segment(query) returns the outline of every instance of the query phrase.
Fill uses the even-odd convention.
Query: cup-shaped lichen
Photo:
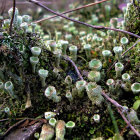
[[[71,41],[72,37],[72,35],[70,34],[66,34],[65,37],[66,40]]]
[[[25,22],[29,23],[29,22],[31,18],[29,15],[24,15],[22,16],[23,22]]]
[[[117,27],[118,19],[116,18],[111,18],[110,23],[111,27],[116,28]]]
[[[37,57],[30,57],[30,62],[32,66],[32,72],[35,73],[36,65],[38,64],[39,60],[39,58]]]
[[[72,130],[75,126],[75,122],[71,121],[68,121],[66,124],[66,128],[70,130]]]
[[[9,116],[10,112],[10,108],[9,107],[5,107],[7,108],[4,108],[4,112],[8,114]]]
[[[40,69],[38,72],[39,76],[41,81],[42,87],[45,87],[46,83],[45,82],[46,78],[48,75],[48,71],[43,69]]]
[[[100,71],[102,67],[102,62],[100,60],[96,59],[92,59],[89,63],[89,68],[96,71]]]
[[[88,73],[88,77],[89,81],[95,82],[99,82],[101,79],[101,75],[99,71],[91,71]]]
[[[19,28],[22,23],[22,16],[17,16],[17,25]]]
[[[114,92],[115,88],[115,81],[112,79],[108,79],[106,83],[109,87],[109,90],[112,94]]]
[[[76,87],[78,92],[78,96],[81,97],[85,96],[84,95],[84,90],[86,85],[86,81],[82,80],[81,81],[77,81],[76,83]]]
[[[48,120],[56,116],[56,113],[52,112],[45,112],[44,116],[45,114],[45,119]]]
[[[127,45],[129,41],[126,37],[122,37],[120,43],[121,41],[121,43],[125,48],[126,50],[126,45]]]
[[[55,127],[57,120],[54,118],[50,118],[49,123],[52,127]]]
[[[13,7],[9,9],[8,13],[10,18],[12,18],[13,12]],[[16,18],[19,13],[18,9],[16,7],[15,9],[15,15],[14,15]]]
[[[84,47],[84,51],[85,49],[87,59],[90,60],[91,56],[91,45],[89,44],[85,44]]]
[[[59,120],[56,125],[56,139],[54,140],[64,140],[64,137],[66,132],[65,127],[65,122],[63,120]]]
[[[15,98],[15,96],[13,90],[14,87],[12,82],[11,81],[7,81],[4,86],[5,90],[8,91],[9,95],[10,93],[10,96]]]
[[[73,100],[73,99],[72,95],[70,91],[68,91],[65,96],[66,96],[66,97],[71,103]]]
[[[33,47],[32,46],[31,51],[33,55],[33,56],[38,57],[41,53],[41,48],[37,47]]]
[[[134,94],[136,94],[140,93],[140,83],[136,83],[138,82],[134,83],[131,85],[131,89]]]
[[[35,24],[37,23],[31,23],[32,31],[34,33],[35,33],[35,29],[37,25]]]
[[[21,29],[22,27],[25,33],[26,33],[28,28],[28,24],[25,22],[24,22],[20,25]]]
[[[121,77],[121,72],[123,71],[124,67],[125,66],[121,63],[119,62],[115,64],[116,77],[118,78]]]
[[[108,59],[111,55],[111,51],[109,50],[104,50],[103,49],[102,54],[104,57],[106,61],[107,63],[108,61]]]
[[[49,45],[51,49],[52,52],[54,52],[57,46],[55,41],[54,40],[50,40],[52,41],[49,41]]]
[[[130,80],[130,75],[128,73],[124,73],[122,76],[123,81],[125,82],[129,82]]]
[[[49,125],[48,124],[44,124],[42,127],[42,128],[39,140],[52,140],[53,136],[54,138],[54,133],[55,133],[53,128]]]
[[[117,46],[113,48],[113,50],[115,54],[117,59],[120,61],[121,57],[122,51],[123,50],[121,46]]]
[[[62,51],[60,49],[56,49],[53,53],[54,53],[55,59],[55,64],[57,68],[59,67],[61,56]]]
[[[62,55],[66,55],[66,53],[68,46],[69,42],[64,40],[60,40],[60,41],[62,45]]]
[[[92,102],[93,106],[94,104],[98,105],[102,105],[101,104],[104,99],[101,94],[102,92],[102,88],[100,86],[93,82],[89,82],[86,86],[86,90],[89,98]]]
[[[51,99],[56,96],[56,90],[54,86],[50,86],[46,88],[48,89],[45,90],[45,96],[49,99]]]
[[[69,49],[71,56],[72,60],[75,61],[77,60],[77,46],[73,46],[73,45],[69,47]]]
[[[37,131],[35,134],[34,132],[34,138],[39,139],[40,135]]]
[[[97,123],[101,122],[100,121],[100,115],[99,114],[95,114],[93,117],[93,120]]]

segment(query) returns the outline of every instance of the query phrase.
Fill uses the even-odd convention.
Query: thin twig
[[[35,0],[28,0],[28,1],[37,5],[43,8],[52,13],[56,15],[64,18],[71,21],[84,25],[88,27],[90,27],[94,29],[101,30],[111,30],[124,33],[127,34],[128,34],[137,38],[140,38],[140,36],[127,31],[122,30],[114,28],[101,26],[96,26],[85,23],[74,19],[72,19],[62,14],[56,12],[46,6],[44,6],[44,5],[40,3]]]
[[[103,0],[101,1],[100,1],[92,3],[82,6],[78,8],[73,9],[66,11],[65,11],[60,14],[65,14],[73,12],[84,8],[90,7],[94,5],[99,4],[110,0]],[[51,19],[59,16],[57,15],[53,15],[55,16],[52,16],[38,20],[39,21],[34,21],[34,23],[39,23],[49,19]]]
[[[125,51],[121,56],[123,56],[129,51],[137,45],[140,41],[139,39],[137,42],[136,40],[136,43]],[[107,71],[107,73],[110,72],[110,71],[114,66],[117,62],[116,60],[109,68]]]
[[[82,80],[84,80],[78,69],[76,65],[68,56],[64,56],[64,59],[68,61],[74,66],[75,70],[77,73],[78,77]]]
[[[15,13],[16,1],[17,0],[13,0],[13,9],[12,18],[11,19],[9,32],[11,36],[12,29],[12,25],[14,20],[15,15],[14,17]]]
[[[131,131],[132,129],[134,133],[140,138],[140,134],[131,124],[126,118],[123,114],[121,110],[119,108],[118,111],[122,117],[123,119],[131,129]]]

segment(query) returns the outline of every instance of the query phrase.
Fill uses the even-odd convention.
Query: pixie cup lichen
[[[91,56],[91,45],[89,44],[85,44],[84,47],[84,51],[85,49],[87,59],[90,60]]]
[[[121,63],[119,62],[115,64],[116,77],[119,78],[121,77],[121,74],[124,68],[124,65]]]
[[[140,83],[136,83],[138,82],[134,83],[131,85],[131,89],[134,94],[136,94],[140,93]]]
[[[57,120],[54,118],[50,118],[49,123],[52,127],[55,127]]]
[[[38,72],[39,76],[41,81],[42,87],[45,87],[46,83],[45,82],[46,78],[48,75],[48,71],[43,69],[40,69]]]
[[[13,89],[14,87],[12,82],[11,81],[7,81],[4,86],[5,90],[8,91],[8,92],[12,98],[15,98],[15,95]]]
[[[74,61],[78,60],[77,59],[77,46],[73,46],[73,45],[69,47],[69,50],[71,55],[71,59]]]
[[[38,57],[41,53],[41,48],[37,47],[33,47],[32,46],[31,51],[33,55],[33,56]]]
[[[100,60],[96,59],[92,59],[89,63],[89,68],[96,71],[100,71],[102,67],[102,62]]]
[[[112,79],[108,79],[106,83],[108,85],[109,89],[110,92],[113,93],[114,93],[115,87],[115,81]]]
[[[101,122],[100,121],[100,115],[96,114],[93,116],[93,120],[97,123]]]
[[[84,95],[84,92],[86,84],[86,81],[82,80],[81,81],[77,81],[76,83],[76,87],[78,92],[78,96],[81,97],[85,96]]]
[[[35,73],[36,69],[36,65],[38,64],[39,60],[39,58],[37,57],[30,57],[30,62],[32,66],[32,72]]]
[[[121,46],[117,46],[113,48],[114,54],[115,52],[116,57],[118,60],[119,61],[120,61],[122,56],[121,56],[123,48]]]
[[[101,75],[99,71],[91,71],[88,73],[88,77],[89,81],[94,82],[99,82],[101,79]]]

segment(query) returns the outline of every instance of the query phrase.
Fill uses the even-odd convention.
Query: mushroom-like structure
[[[130,75],[128,73],[124,73],[122,76],[123,81],[126,82],[130,82]]]
[[[69,49],[71,56],[72,60],[75,61],[77,60],[77,46],[73,46],[73,45],[69,47]]]
[[[119,18],[111,18],[110,23],[111,27],[116,28],[117,27],[118,19]]]
[[[53,128],[49,125],[48,124],[44,124],[42,127],[42,128],[39,140],[50,140],[54,137],[54,133],[55,133]]]
[[[9,116],[10,114],[10,109],[11,108],[8,107],[4,108],[4,112],[8,114]]]
[[[52,127],[55,127],[57,120],[54,118],[50,118],[49,123]]]
[[[8,92],[12,98],[16,98],[15,97],[13,89],[14,87],[12,82],[11,81],[7,81],[4,86],[5,90],[8,91]]]
[[[72,35],[70,34],[66,34],[65,37],[66,40],[71,41],[72,37]]]
[[[32,31],[34,33],[35,33],[35,29],[37,25],[36,23],[31,23]]]
[[[19,28],[22,23],[22,16],[17,16],[17,25]]]
[[[45,87],[46,83],[45,82],[46,78],[48,75],[48,71],[43,69],[40,69],[38,72],[39,76],[41,81],[42,87]]]
[[[84,51],[85,49],[87,59],[90,60],[91,56],[91,45],[89,44],[85,44],[84,47]]]
[[[68,121],[66,124],[66,128],[69,129],[70,134],[71,132],[71,131],[75,126],[75,122],[71,121]]]
[[[80,31],[79,34],[81,37],[85,36],[86,34],[86,32],[84,31]]]
[[[101,79],[101,75],[99,71],[90,71],[88,74],[88,79],[92,82],[99,82]]]
[[[101,122],[100,121],[100,115],[99,114],[95,114],[93,117],[93,120],[97,123]]]
[[[128,38],[124,37],[122,37],[120,43],[121,41],[121,43],[125,48],[126,50],[126,45],[127,45],[129,41]]]
[[[48,120],[56,116],[56,113],[52,112],[45,112],[45,119]]]
[[[39,58],[37,57],[30,57],[30,62],[32,66],[32,72],[35,73],[36,65],[38,64],[39,60]]]
[[[121,57],[122,51],[123,50],[121,46],[115,46],[113,49],[113,50],[115,54],[117,59],[120,61]]]
[[[12,18],[13,12],[13,7],[9,9],[8,12],[10,18]],[[18,9],[16,7],[15,9],[15,13],[14,18],[16,18],[19,13]]]
[[[109,91],[112,93],[114,93],[115,87],[115,81],[112,79],[108,79],[106,83],[109,87]]]
[[[121,63],[119,62],[115,64],[116,77],[118,78],[121,77],[121,72],[123,71],[124,67],[125,66]]]
[[[26,33],[28,28],[28,24],[25,22],[24,22],[20,25],[21,29],[22,27],[25,33]]]
[[[66,96],[66,97],[71,103],[73,100],[73,99],[72,95],[70,91],[68,91],[65,96]]]
[[[108,61],[108,59],[111,55],[111,51],[109,50],[104,50],[103,49],[102,54],[104,57],[106,61],[107,63]]]
[[[57,46],[55,41],[54,40],[50,40],[52,41],[49,41],[49,45],[51,49],[52,52],[54,52]]]
[[[69,42],[64,40],[63,40],[58,41],[62,44],[62,55],[66,55],[66,53]]]
[[[24,15],[22,16],[23,22],[25,22],[29,23],[31,18],[29,15]]]
[[[59,120],[56,125],[56,136],[55,140],[64,140],[65,132],[66,134],[65,126],[65,122],[63,120]]]
[[[57,68],[59,67],[61,56],[62,51],[59,49],[57,49],[53,52],[55,56],[55,64]]]
[[[131,89],[134,94],[136,94],[140,93],[140,83],[136,83],[138,82],[134,83],[131,85]]]
[[[37,47],[33,47],[32,46],[31,51],[33,55],[33,56],[38,57],[41,53],[41,48]]]
[[[102,62],[100,60],[96,59],[92,59],[89,63],[89,68],[96,71],[100,71],[102,67]]]
[[[78,95],[79,97],[83,97],[84,96],[84,92],[86,84],[86,81],[82,80],[81,81],[77,81],[76,83],[76,87],[78,91]]]
[[[47,87],[45,91],[45,96],[49,99],[54,101],[52,102],[56,102],[56,103],[61,101],[61,97],[56,95],[58,94],[57,93],[55,87],[51,86]]]
[[[86,90],[89,98],[92,102],[93,106],[94,104],[98,105],[102,105],[101,104],[104,99],[101,94],[102,92],[102,88],[100,86],[93,82],[89,82],[86,86]]]

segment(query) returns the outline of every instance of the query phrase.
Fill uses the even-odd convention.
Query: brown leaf
[[[27,127],[29,125],[29,121],[28,118],[25,122],[18,127],[19,128]]]

